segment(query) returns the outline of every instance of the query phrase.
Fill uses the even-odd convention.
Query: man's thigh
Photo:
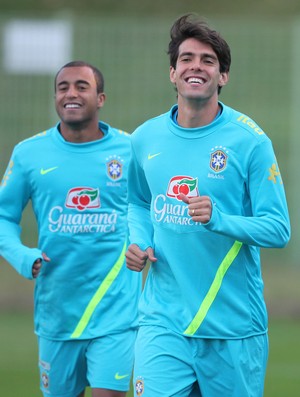
[[[202,397],[233,397],[262,397],[263,395],[265,377],[268,354],[268,339],[267,335],[260,335],[247,338],[234,340],[217,340],[199,339],[194,342],[198,344],[195,370],[202,395]]]
[[[190,395],[193,385],[196,380],[195,374],[193,368],[193,357],[191,341],[187,338],[172,332],[162,327],[150,326],[144,326],[139,329],[135,351],[134,386],[134,390],[135,396],[151,397],[155,396],[166,397],[186,397]],[[193,396],[197,395],[191,394]]]
[[[86,369],[85,350],[89,341],[55,341],[49,340],[39,337],[39,358],[40,380],[40,387],[44,395],[50,397],[73,397],[79,395],[85,388],[87,384],[86,373],[87,367]]]
[[[140,327],[136,343],[135,356],[134,382],[135,396],[152,397],[156,395],[163,397],[217,397],[221,396],[226,397],[262,397],[263,393],[268,353],[268,335],[263,335],[237,340],[222,340],[195,338],[188,338],[174,333],[161,327]]]
[[[53,341],[42,338],[39,338],[39,356],[40,378],[40,386],[43,393],[49,397],[73,397],[79,395],[88,385],[92,388],[107,389],[119,391],[127,391],[130,387],[130,381],[132,374],[134,355],[134,345],[136,337],[136,330],[123,331],[125,332],[105,336],[89,340],[61,341]]]
[[[128,391],[130,387],[130,382],[132,375],[134,356],[134,347],[136,336],[136,330],[130,330],[120,333],[104,336],[100,338],[93,339],[90,343],[86,352],[87,366],[87,378],[91,388],[97,388],[114,390],[119,391]]]

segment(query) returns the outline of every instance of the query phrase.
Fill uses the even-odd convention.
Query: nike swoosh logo
[[[158,156],[162,153],[160,152],[152,155],[149,153],[148,156],[148,160],[150,160],[157,156]]]
[[[55,167],[50,168],[46,169],[43,169],[43,167],[40,171],[40,174],[43,175],[44,175],[52,171],[53,171],[58,168],[57,166]]]
[[[115,375],[115,379],[118,380],[124,379],[125,378],[129,376],[129,374],[123,375],[119,375],[118,371]]]

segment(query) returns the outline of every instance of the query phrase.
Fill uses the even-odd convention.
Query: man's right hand
[[[154,255],[154,253],[153,248],[149,247],[144,251],[140,249],[138,245],[134,244],[131,244],[128,248],[128,249],[125,256],[126,256],[126,264],[129,269],[134,271],[141,272],[144,268],[148,260],[151,262],[155,262],[158,260],[157,259]]]

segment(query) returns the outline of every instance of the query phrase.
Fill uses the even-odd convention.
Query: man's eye
[[[207,58],[203,61],[207,64],[214,64],[215,62],[215,60],[211,58]]]

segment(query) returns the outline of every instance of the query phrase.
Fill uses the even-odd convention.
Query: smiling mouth
[[[77,109],[81,107],[81,105],[73,103],[67,103],[69,104],[65,104],[64,107],[66,109]]]
[[[201,78],[191,77],[187,79],[186,82],[190,84],[197,84],[201,85],[205,83],[205,81]]]

